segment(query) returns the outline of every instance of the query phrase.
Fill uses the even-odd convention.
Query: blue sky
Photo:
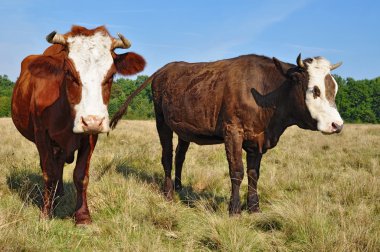
[[[228,0],[208,0],[176,1],[172,0],[150,1],[141,0],[137,1],[122,0],[118,1],[26,0],[1,0],[0,7],[1,18],[0,27],[0,74],[6,74],[14,81],[19,74],[21,61],[26,55],[39,54],[49,45],[45,40],[45,36],[53,30],[64,33],[70,30],[72,24],[76,24],[91,28],[104,24],[114,36],[118,32],[125,35],[132,43],[130,50],[143,55],[148,63],[146,68],[142,74],[150,75],[168,62],[175,61],[186,61],[193,62],[218,60],[252,53],[276,57],[283,61],[294,63],[298,53],[302,52],[303,57],[322,56],[333,62],[343,61],[343,65],[334,72],[344,77],[351,77],[358,79],[380,77],[380,1],[328,0],[290,0],[284,1]]]

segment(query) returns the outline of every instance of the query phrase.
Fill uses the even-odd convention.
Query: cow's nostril
[[[84,126],[88,126],[88,125],[84,119],[82,115],[81,120]]]
[[[104,117],[99,120],[101,122],[97,125],[100,126],[101,126],[103,122],[103,120],[106,118]]]
[[[342,125],[340,125],[334,122],[332,124],[332,128],[334,132],[338,133],[342,131],[343,127],[343,123]]]

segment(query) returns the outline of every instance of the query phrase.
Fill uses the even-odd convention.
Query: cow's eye
[[[67,71],[66,73],[66,77],[69,82],[74,85],[79,86],[80,86],[80,82],[70,73],[72,72]]]
[[[314,99],[317,99],[315,98],[320,97],[321,93],[319,87],[315,86],[314,86],[312,90]]]

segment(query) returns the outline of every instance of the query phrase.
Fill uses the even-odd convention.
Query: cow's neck
[[[291,107],[292,107],[290,95],[290,89],[288,89],[282,99],[279,99],[279,102],[277,103],[270,121],[269,121],[265,130],[265,140],[263,148],[264,152],[267,148],[268,149],[272,148],[276,146],[278,142],[280,137],[289,126],[296,125],[296,119],[293,117]]]

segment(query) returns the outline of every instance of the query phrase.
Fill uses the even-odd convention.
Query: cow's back
[[[216,69],[211,65],[207,63],[203,63],[191,64],[182,62],[172,63],[161,69],[153,80],[152,85],[155,103],[158,103],[165,117],[165,121],[174,129],[181,132],[190,133],[190,132],[201,135],[209,135],[214,133],[221,105],[224,87],[224,83],[220,79],[221,69]]]

